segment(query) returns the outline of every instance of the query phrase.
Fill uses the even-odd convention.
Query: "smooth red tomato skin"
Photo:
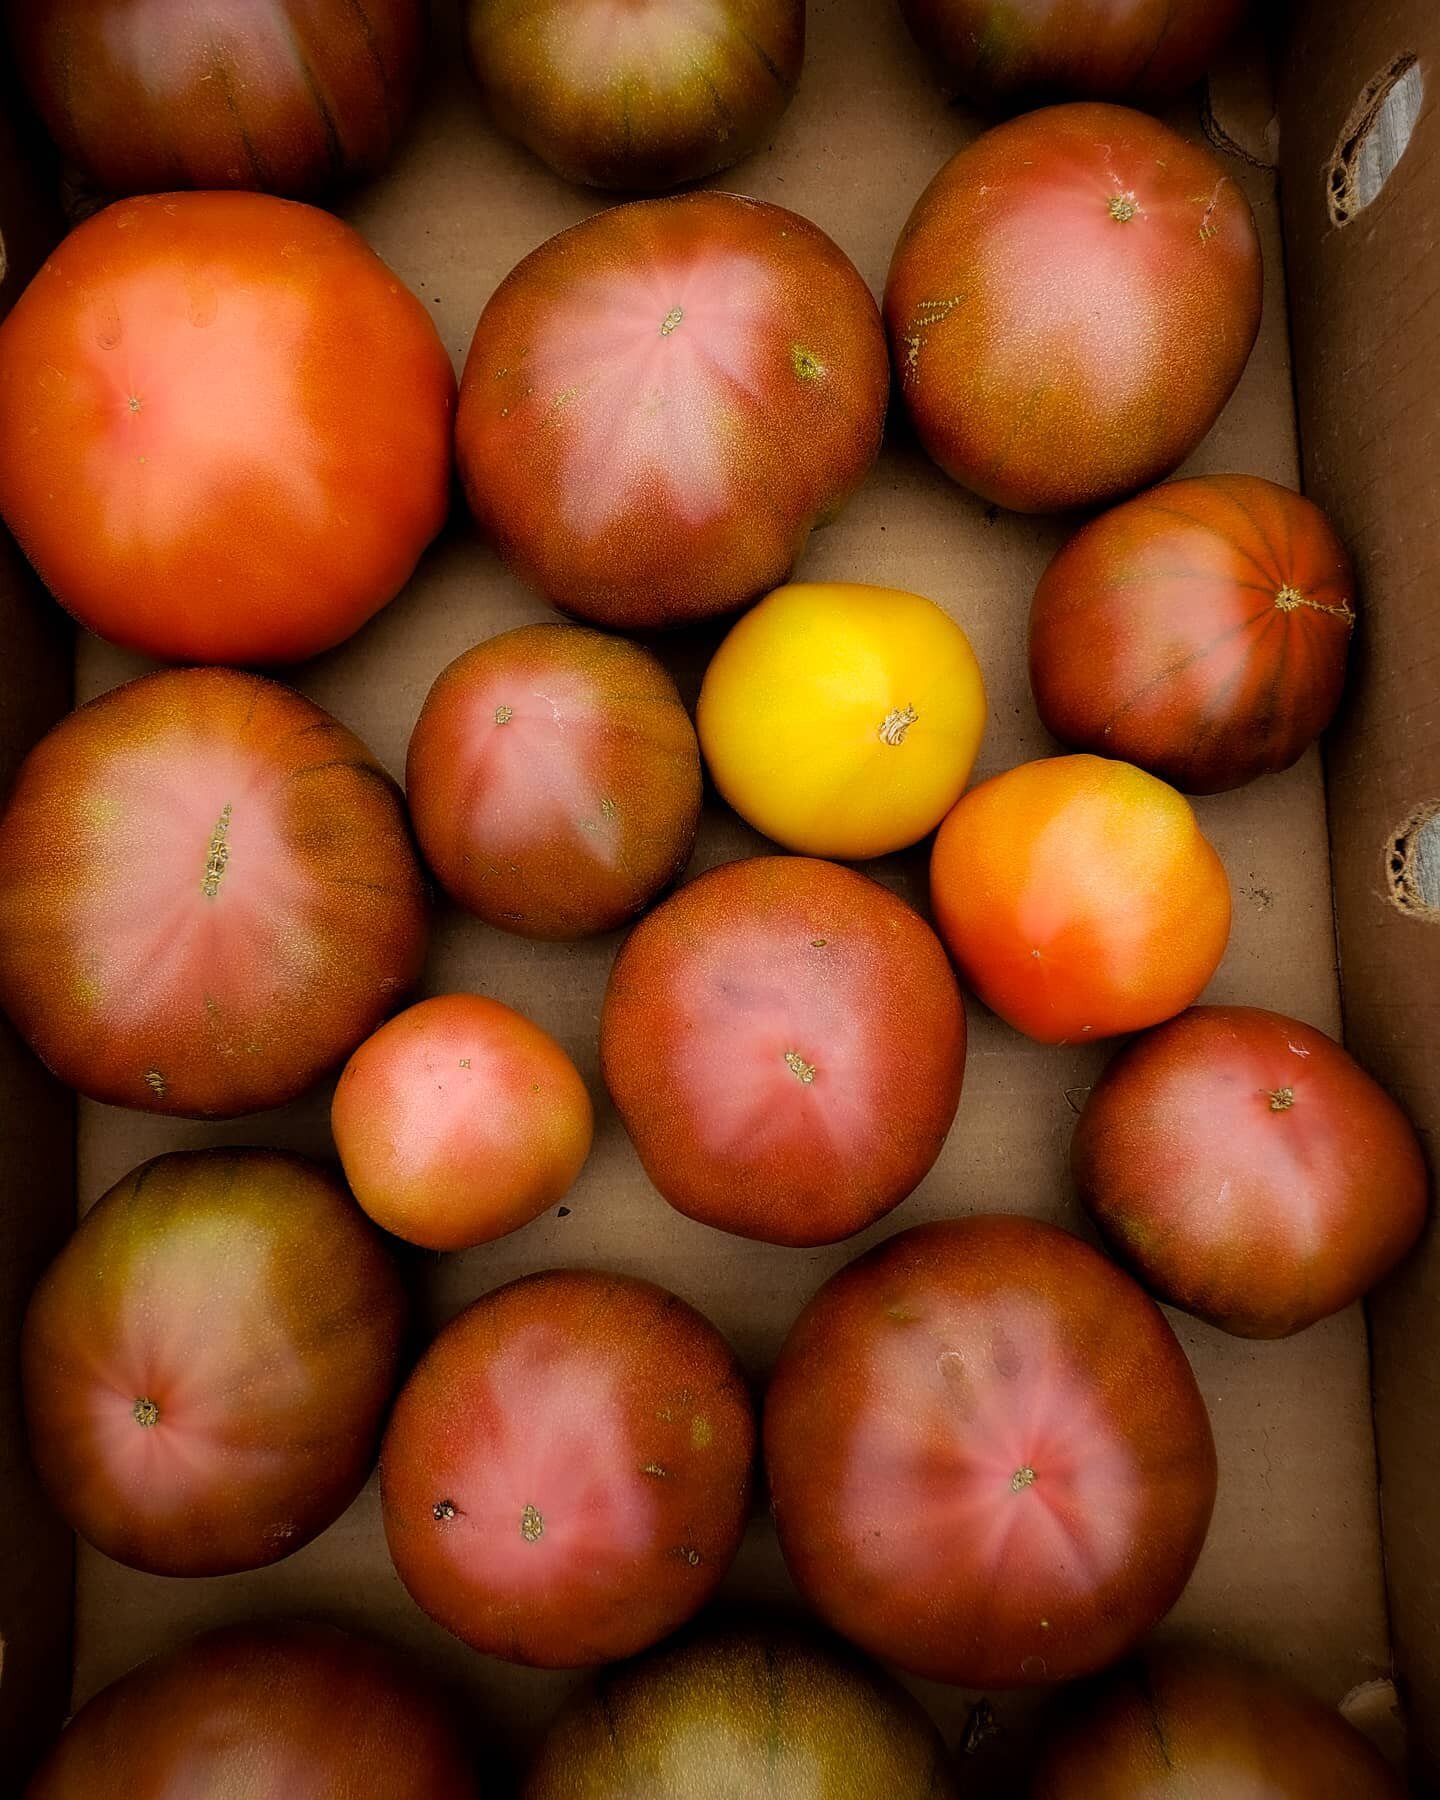
[[[227,1117],[284,1104],[335,1065],[391,1011],[422,970],[428,925],[427,896],[396,787],[357,738],[313,703],[279,684],[228,669],[160,671],[111,691],[61,721],[26,758],[0,823],[0,1003],[37,1053],[60,1078],[95,1100],[184,1116]]]
[[[1095,1681],[1082,1684],[1058,1704],[1032,1792],[1034,1800],[1272,1800],[1404,1800],[1405,1784],[1364,1736],[1335,1711],[1280,1678],[1247,1664],[1189,1647],[1154,1650]]]
[[[1158,1296],[1240,1336],[1268,1338],[1290,1335],[1360,1298],[1413,1248],[1428,1214],[1428,1176],[1418,1138],[1399,1106],[1330,1037],[1299,1021],[1254,1007],[1206,1006],[1191,1009],[1124,1046],[1092,1090],[1072,1139],[1072,1169],[1081,1198],[1118,1254]]]
[[[1299,494],[1251,475],[1208,475],[1162,485],[1111,510],[1082,529],[1053,559],[1036,590],[1030,614],[1029,668],[1038,711],[1046,727],[1065,744],[1135,763],[1189,793],[1215,793],[1292,765],[1329,722],[1340,700],[1355,617],[1355,580],[1348,555],[1320,510]]]
[[[264,195],[224,192],[149,196],[117,202],[79,227],[58,247],[0,326],[0,513],[57,600],[103,638],[166,661],[265,664],[300,661],[345,639],[399,592],[448,512],[455,379],[432,319],[354,230],[322,210]]]
[[[587,1667],[634,1654],[676,1629],[710,1598],[737,1552],[748,1510],[756,1427],[749,1395],[733,1353],[710,1323],[674,1296],[634,1278],[589,1271],[549,1271],[522,1278],[479,1299],[441,1332],[399,1394],[381,1453],[381,1489],[387,1542],[399,1576],[422,1609],[474,1648],[519,1663],[545,1667]]]
[[[764,1448],[780,1545],[797,1587],[825,1621],[872,1653],[926,1677],[984,1689],[1062,1680],[1110,1663],[1161,1619],[1182,1592],[1205,1538],[1216,1491],[1216,1460],[1207,1414],[1184,1354],[1158,1309],[1127,1276],[1076,1238],[1032,1219],[986,1215],[916,1227],[875,1248],[825,1284],[794,1325],[777,1362],[765,1404]]]
[[[167,1800],[204,1795],[249,1800],[337,1800],[351,1795],[371,1800],[480,1800],[471,1761],[446,1708],[391,1650],[328,1626],[288,1621],[234,1625],[209,1632],[143,1664],[92,1698],[74,1717],[26,1792],[26,1800]]]
[[[672,1206],[703,1223],[769,1242],[809,1246],[850,1236],[894,1208],[916,1187],[937,1158],[959,1105],[966,1046],[964,1005],[940,944],[920,916],[894,894],[853,871],[814,858],[768,857],[728,863],[689,883],[636,927],[615,962],[601,1013],[600,1048],[604,1077],[648,1175]]]
[[[1259,328],[1262,287],[1260,246],[1246,197],[1213,156],[1142,113],[1094,102],[1042,109],[993,128],[951,158],[917,203],[896,244],[885,295],[885,316],[901,392],[923,446],[945,472],[989,501],[1020,512],[1053,511],[1116,499],[1170,473],[1202,440],[1238,382]]]
[[[316,195],[384,165],[411,112],[419,76],[425,29],[423,0],[240,0],[239,4],[201,5],[171,0],[10,0],[8,21],[18,67],[33,100],[62,151],[105,190],[119,194],[185,188],[250,188],[294,196]]]
[[[817,226],[782,208],[730,194],[700,192],[613,208],[558,234],[521,262],[494,293],[479,321],[462,381],[457,430],[457,456],[471,511],[512,568],[559,607],[610,628],[640,630],[678,625],[739,608],[784,581],[814,527],[832,517],[872,466],[879,448],[889,381],[883,329],[872,297],[851,261]]]
[[[407,797],[421,847],[440,884],[455,901],[497,928],[540,939],[570,939],[618,928],[627,923],[678,877],[690,857],[699,822],[702,793],[701,759],[696,735],[671,676],[650,652],[621,638],[571,625],[538,624],[503,633],[465,652],[443,671],[430,691],[411,738],[407,767]]]
[[[24,1400],[31,1457],[56,1507],[83,1537],[113,1559],[152,1574],[199,1576],[257,1568],[292,1553],[328,1526],[356,1496],[373,1466],[385,1407],[395,1386],[407,1308],[403,1286],[384,1242],[338,1183],[316,1164],[278,1151],[235,1149],[172,1153],[137,1167],[95,1205],[45,1275],[28,1308],[21,1339]]]

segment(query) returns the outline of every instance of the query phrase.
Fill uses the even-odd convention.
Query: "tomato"
[[[677,1628],[710,1598],[737,1552],[748,1510],[756,1431],[749,1395],[734,1356],[714,1326],[674,1296],[633,1277],[558,1269],[528,1276],[480,1298],[441,1332],[399,1394],[381,1453],[381,1486],[386,1538],[397,1572],[418,1605],[475,1649],[522,1664],[578,1668],[634,1654]]]
[[[853,871],[820,861],[775,857],[728,863],[684,887],[636,927],[613,965],[601,1015],[600,1050],[604,1077],[646,1172],[669,1204],[706,1224],[768,1242],[804,1246],[835,1241],[863,1229],[901,1203],[935,1163],[957,1109],[966,1059],[964,1006],[940,944],[923,920],[897,896]]]
[[[958,1800],[944,1741],[914,1699],[885,1673],[820,1637],[768,1626],[763,1630],[727,1627],[600,1675],[593,1687],[576,1695],[549,1731],[523,1789],[523,1800],[782,1800]]]
[[[1034,1800],[1191,1800],[1205,1795],[1225,1800],[1404,1800],[1405,1785],[1373,1746],[1341,1716],[1292,1685],[1258,1668],[1203,1651],[1167,1647],[1153,1651],[1067,1696],[1053,1724],[1033,1791]]]
[[[141,1665],[89,1701],[72,1720],[27,1792],[27,1800],[170,1800],[207,1794],[222,1800],[335,1800],[352,1794],[370,1800],[479,1800],[471,1762],[446,1708],[394,1652],[326,1625],[267,1621],[215,1629]]]
[[[1355,613],[1355,582],[1348,555],[1319,509],[1299,494],[1254,476],[1214,475],[1169,483],[1118,506],[1081,530],[1054,558],[1036,590],[1030,616],[1030,675],[1038,709],[1047,729],[1067,744],[1132,761],[1188,792],[1216,792],[1290,766],[1328,724],[1340,699]]]
[[[292,195],[318,194],[385,164],[413,106],[425,34],[423,0],[246,0],[238,5],[169,0],[17,0],[8,13],[17,65],[35,103],[64,154],[104,190],[124,194],[177,188],[252,188]]]
[[[300,1093],[372,1031],[421,972],[427,936],[426,897],[396,788],[358,739],[318,706],[278,684],[226,669],[157,672],[113,690],[61,721],[26,758],[0,825],[0,1003],[48,1067],[80,1092],[109,1103],[189,1116],[230,1116],[280,1105]]]
[[[789,849],[818,857],[874,858],[913,843],[937,825],[963,792],[985,727],[986,701],[982,676],[966,635],[937,605],[914,594],[855,583],[793,584],[776,591],[734,625],[705,673],[697,719],[706,762],[723,798],[753,826]]]
[[[1399,1107],[1331,1038],[1298,1021],[1252,1007],[1195,1007],[1125,1046],[1088,1097],[1072,1141],[1072,1167],[1080,1196],[1119,1255],[1158,1296],[1238,1335],[1267,1338],[1289,1335],[1359,1299],[1415,1245],[1428,1211],[1428,1178],[1419,1140]]]
[[[995,127],[955,155],[920,198],[896,245],[885,296],[885,314],[903,397],[924,448],[945,472],[989,501],[1025,513],[1089,505],[1133,491],[1170,472],[1196,447],[1220,413],[1247,362],[1260,320],[1262,277],[1258,237],[1245,195],[1211,154],[1143,114],[1112,106],[1078,103],[1041,110]]]
[[[702,784],[699,745],[674,683],[654,655],[622,639],[574,626],[541,624],[508,631],[467,651],[441,673],[428,695],[410,742],[406,779],[410,809],[425,856],[449,896],[493,926],[535,938],[573,938],[618,928],[635,916],[681,873],[691,854],[700,816]]]
[[[558,605],[608,627],[651,630],[734,610],[783,582],[815,526],[834,516],[878,453],[889,382],[884,336],[874,301],[854,265],[819,228],[782,208],[728,194],[703,192],[612,208],[557,235],[522,261],[493,294],[479,321],[462,382],[456,439],[460,468],[472,512],[514,571]]]
[[[660,0],[467,0],[471,62],[495,121],[568,180],[611,189],[660,190],[709,176],[763,147],[796,88],[804,59],[805,0],[695,0],[682,7]]]
[[[1221,962],[1232,913],[1227,873],[1184,798],[1159,780],[1125,763],[1079,754],[1026,763],[980,784],[963,797],[939,830],[931,859],[931,895],[936,924],[969,987],[1008,1024],[1045,1043],[1069,1043],[1137,1030],[1171,1016],[1194,1000]]]
[[[1216,1459],[1205,1407],[1183,1352],[1157,1307],[1114,1265],[1072,1236],[1029,1218],[980,1216],[917,1227],[882,1244],[826,1282],[790,1331],[775,1368],[765,1406],[764,1451],[781,1547],[794,1582],[823,1619],[869,1651],[917,1674],[970,1687],[1005,1687],[1064,1679],[1108,1664],[1158,1622],[1182,1592],[1204,1540],[1216,1492]]]
[[[358,1492],[373,1466],[383,1415],[396,1381],[406,1310],[404,1290],[383,1242],[338,1184],[317,1165],[276,1151],[237,1149],[172,1153],[137,1167],[95,1204],[44,1277],[26,1314],[21,1347],[25,1410],[32,1459],[57,1508],[80,1535],[113,1559],[154,1574],[200,1576],[261,1567],[300,1548],[336,1519]]]
[[[1243,15],[1246,0],[900,0],[901,11],[919,44],[938,65],[945,80],[975,104],[1019,111],[1050,100],[1071,97],[1153,104],[1170,99],[1204,75]]]
[[[369,1216],[396,1236],[431,1249],[456,1250],[494,1239],[531,1221],[568,1192],[590,1151],[594,1115],[586,1087],[570,1058],[549,1034],[517,1011],[479,994],[458,993],[424,1000],[381,1026],[350,1058],[335,1091],[331,1114],[332,1131],[351,1189]]]
[[[51,591],[84,625],[120,645],[171,661],[277,663],[304,659],[350,636],[401,589],[448,512],[454,375],[432,320],[351,228],[320,210],[258,194],[201,192],[121,201],[84,223],[61,243],[0,326],[0,513]]]

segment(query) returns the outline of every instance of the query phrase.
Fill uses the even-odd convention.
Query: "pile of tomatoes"
[[[1211,427],[1244,369],[1261,317],[1261,252],[1246,199],[1215,158],[1139,110],[1201,75],[1239,5],[903,0],[908,23],[951,85],[985,105],[1067,100],[996,124],[945,165],[902,223],[881,309],[841,247],[796,213],[720,191],[627,201],[539,245],[488,298],[459,385],[427,312],[349,226],[306,200],[383,165],[414,101],[424,33],[417,0],[211,7],[146,0],[44,0],[13,12],[16,60],[63,151],[114,199],[64,239],[0,328],[0,513],[56,600],[97,634],[167,665],[81,707],[34,747],[0,818],[0,1004],[54,1074],[95,1101],[219,1120],[284,1104],[342,1065],[331,1120],[340,1173],[275,1149],[176,1151],[133,1169],[88,1214],[35,1291],[23,1332],[24,1399],[33,1461],[57,1509],[98,1550],[154,1576],[218,1575],[275,1562],[332,1525],[379,1462],[386,1542],[415,1602],[480,1653],[549,1668],[629,1663],[570,1705],[527,1778],[530,1800],[826,1795],[911,1800],[961,1791],[936,1730],[890,1677],[839,1642],[744,1626],[661,1645],[713,1596],[741,1544],[760,1450],[781,1549],[799,1594],[841,1639],[908,1672],[977,1689],[1099,1678],[1061,1699],[1033,1779],[1047,1800],[1137,1794],[1395,1795],[1399,1782],[1360,1736],[1313,1700],[1227,1660],[1169,1652],[1123,1663],[1178,1598],[1203,1546],[1218,1482],[1209,1418],[1183,1350],[1151,1294],[1250,1338],[1294,1333],[1364,1295],[1415,1243],[1429,1204],[1420,1147],[1396,1104],[1320,1031],[1258,1008],[1195,1005],[1227,948],[1230,884],[1188,801],[1292,765],[1338,706],[1357,603],[1347,552],[1308,500],[1243,473],[1166,481]],[[827,1281],[793,1325],[758,1411],[730,1346],[679,1298],[620,1271],[541,1271],[481,1296],[406,1367],[407,1294],[391,1238],[445,1253],[496,1240],[562,1202],[592,1149],[593,1100],[565,1050],[532,1020],[476,992],[411,999],[426,957],[431,888],[497,930],[562,941],[625,928],[598,1023],[604,1083],[659,1197],[707,1227],[786,1247],[837,1243],[897,1208],[933,1166],[962,1102],[967,991],[1017,1031],[1050,1045],[1129,1035],[1077,1121],[1073,1176],[1109,1251],[1024,1217],[968,1215],[897,1233]],[[215,1632],[138,1669],[81,1711],[34,1781],[36,1796],[473,1796],[473,1757],[445,1706],[379,1647],[309,1624]],[[651,194],[711,174],[766,143],[802,69],[803,0],[472,0],[471,57],[493,119],[571,180]],[[987,720],[984,675],[960,625],[920,594],[789,576],[877,458],[892,383],[920,445],[957,483],[1017,511],[1090,510],[1034,592],[1028,643],[1035,705],[1066,751],[969,785]],[[439,670],[413,727],[404,794],[342,722],[256,668],[299,662],[346,639],[398,594],[447,518],[454,472],[483,536],[570,620],[501,632]],[[777,848],[686,880],[707,775],[721,798]],[[738,613],[708,664],[693,723],[651,634]],[[930,837],[931,922],[856,867]]]

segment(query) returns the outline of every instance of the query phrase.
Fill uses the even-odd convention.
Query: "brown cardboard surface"
[[[1408,1106],[1434,1161],[1440,1109],[1440,923],[1397,910],[1388,896],[1388,861],[1395,834],[1418,807],[1440,799],[1440,505],[1440,379],[1440,16],[1431,0],[1386,0],[1362,7],[1325,6],[1297,30],[1282,98],[1283,173],[1300,417],[1307,489],[1330,512],[1355,553],[1361,584],[1356,680],[1326,755],[1346,1033],[1351,1050]],[[1433,1348],[1440,1309],[1440,1241],[1432,1229],[1428,1242],[1372,1305],[1376,1412],[1393,1632],[1420,1767],[1440,1783],[1440,1537],[1435,1530],[1440,1459],[1440,1381]],[[1408,147],[1375,201],[1339,229],[1330,224],[1323,179],[1338,130],[1365,84],[1405,53],[1417,55],[1429,90]]]
[[[499,1245],[457,1257],[412,1259],[420,1308],[431,1325],[520,1271],[563,1262],[612,1266],[653,1277],[702,1307],[733,1340],[758,1384],[796,1311],[820,1281],[874,1239],[931,1217],[990,1208],[1029,1212],[1082,1228],[1063,1171],[1075,1109],[1104,1059],[1104,1046],[1059,1051],[1028,1043],[972,1004],[970,1058],[960,1116],[940,1162],[915,1196],[871,1233],[846,1245],[800,1253],[738,1241],[679,1218],[650,1189],[600,1088],[594,1030],[614,939],[576,946],[529,944],[444,910],[438,918],[425,989],[476,988],[521,1006],[562,1038],[591,1084],[599,1109],[595,1154],[567,1206]],[[1357,1308],[1284,1345],[1250,1345],[1176,1318],[1211,1408],[1221,1457],[1221,1493],[1211,1540],[1173,1626],[1258,1655],[1333,1700],[1388,1667],[1364,1325]],[[976,121],[942,105],[888,2],[811,0],[811,46],[801,92],[770,148],[716,183],[792,206],[832,232],[878,292],[894,239],[915,197]],[[375,1627],[471,1690],[482,1737],[521,1754],[570,1681],[478,1659],[419,1615],[388,1568],[373,1482],[342,1521],[305,1550],[271,1569],[212,1582],[144,1578],[81,1549],[77,1588],[74,1693],[78,1701],[159,1646],[219,1618],[296,1611]],[[1033,582],[1068,528],[1060,521],[993,516],[931,468],[895,420],[879,467],[839,521],[814,539],[801,573],[910,586],[942,602],[969,631],[987,677],[992,713],[978,773],[990,773],[1051,748],[1032,711],[1023,664],[1024,619]],[[600,202],[563,184],[489,131],[459,65],[447,13],[433,92],[397,169],[352,204],[349,215],[430,305],[458,367],[484,299],[520,255]],[[1236,926],[1211,995],[1276,1007],[1334,1031],[1339,1024],[1326,829],[1319,760],[1312,752],[1290,773],[1198,807],[1232,875]],[[347,646],[296,673],[298,684],[354,727],[398,774],[414,717],[436,672],[470,643],[547,611],[516,585],[458,515],[405,594]],[[1238,393],[1192,467],[1247,470],[1293,483],[1297,463],[1274,178],[1237,160],[1226,165],[1254,202],[1267,256],[1267,305],[1260,343]],[[221,1126],[184,1125],[84,1104],[78,1129],[82,1202],[88,1203],[140,1158],[189,1143],[274,1143],[328,1153],[324,1092],[280,1113]],[[794,1608],[768,1522],[758,1513],[726,1595]],[[984,1763],[1002,1793],[1033,1702],[1017,1696],[995,1702],[1006,1732],[987,1746]],[[78,676],[85,697],[139,670],[140,662],[85,639]],[[711,808],[695,867],[759,847],[744,827]],[[664,650],[692,697],[713,631],[670,643]],[[934,1686],[924,1690],[950,1741],[959,1740],[971,1699]],[[878,877],[923,901],[923,854],[876,866]],[[1198,107],[1191,99],[1174,121],[1198,136]]]

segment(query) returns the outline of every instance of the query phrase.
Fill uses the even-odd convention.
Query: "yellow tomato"
[[[798,582],[772,592],[732,628],[707,669],[698,706],[698,729],[704,755],[721,796],[751,825],[790,850],[817,856],[854,860],[879,856],[915,842],[934,828],[961,796],[978,751],[987,707],[981,673],[966,635],[935,603],[911,593],[860,584]]]

